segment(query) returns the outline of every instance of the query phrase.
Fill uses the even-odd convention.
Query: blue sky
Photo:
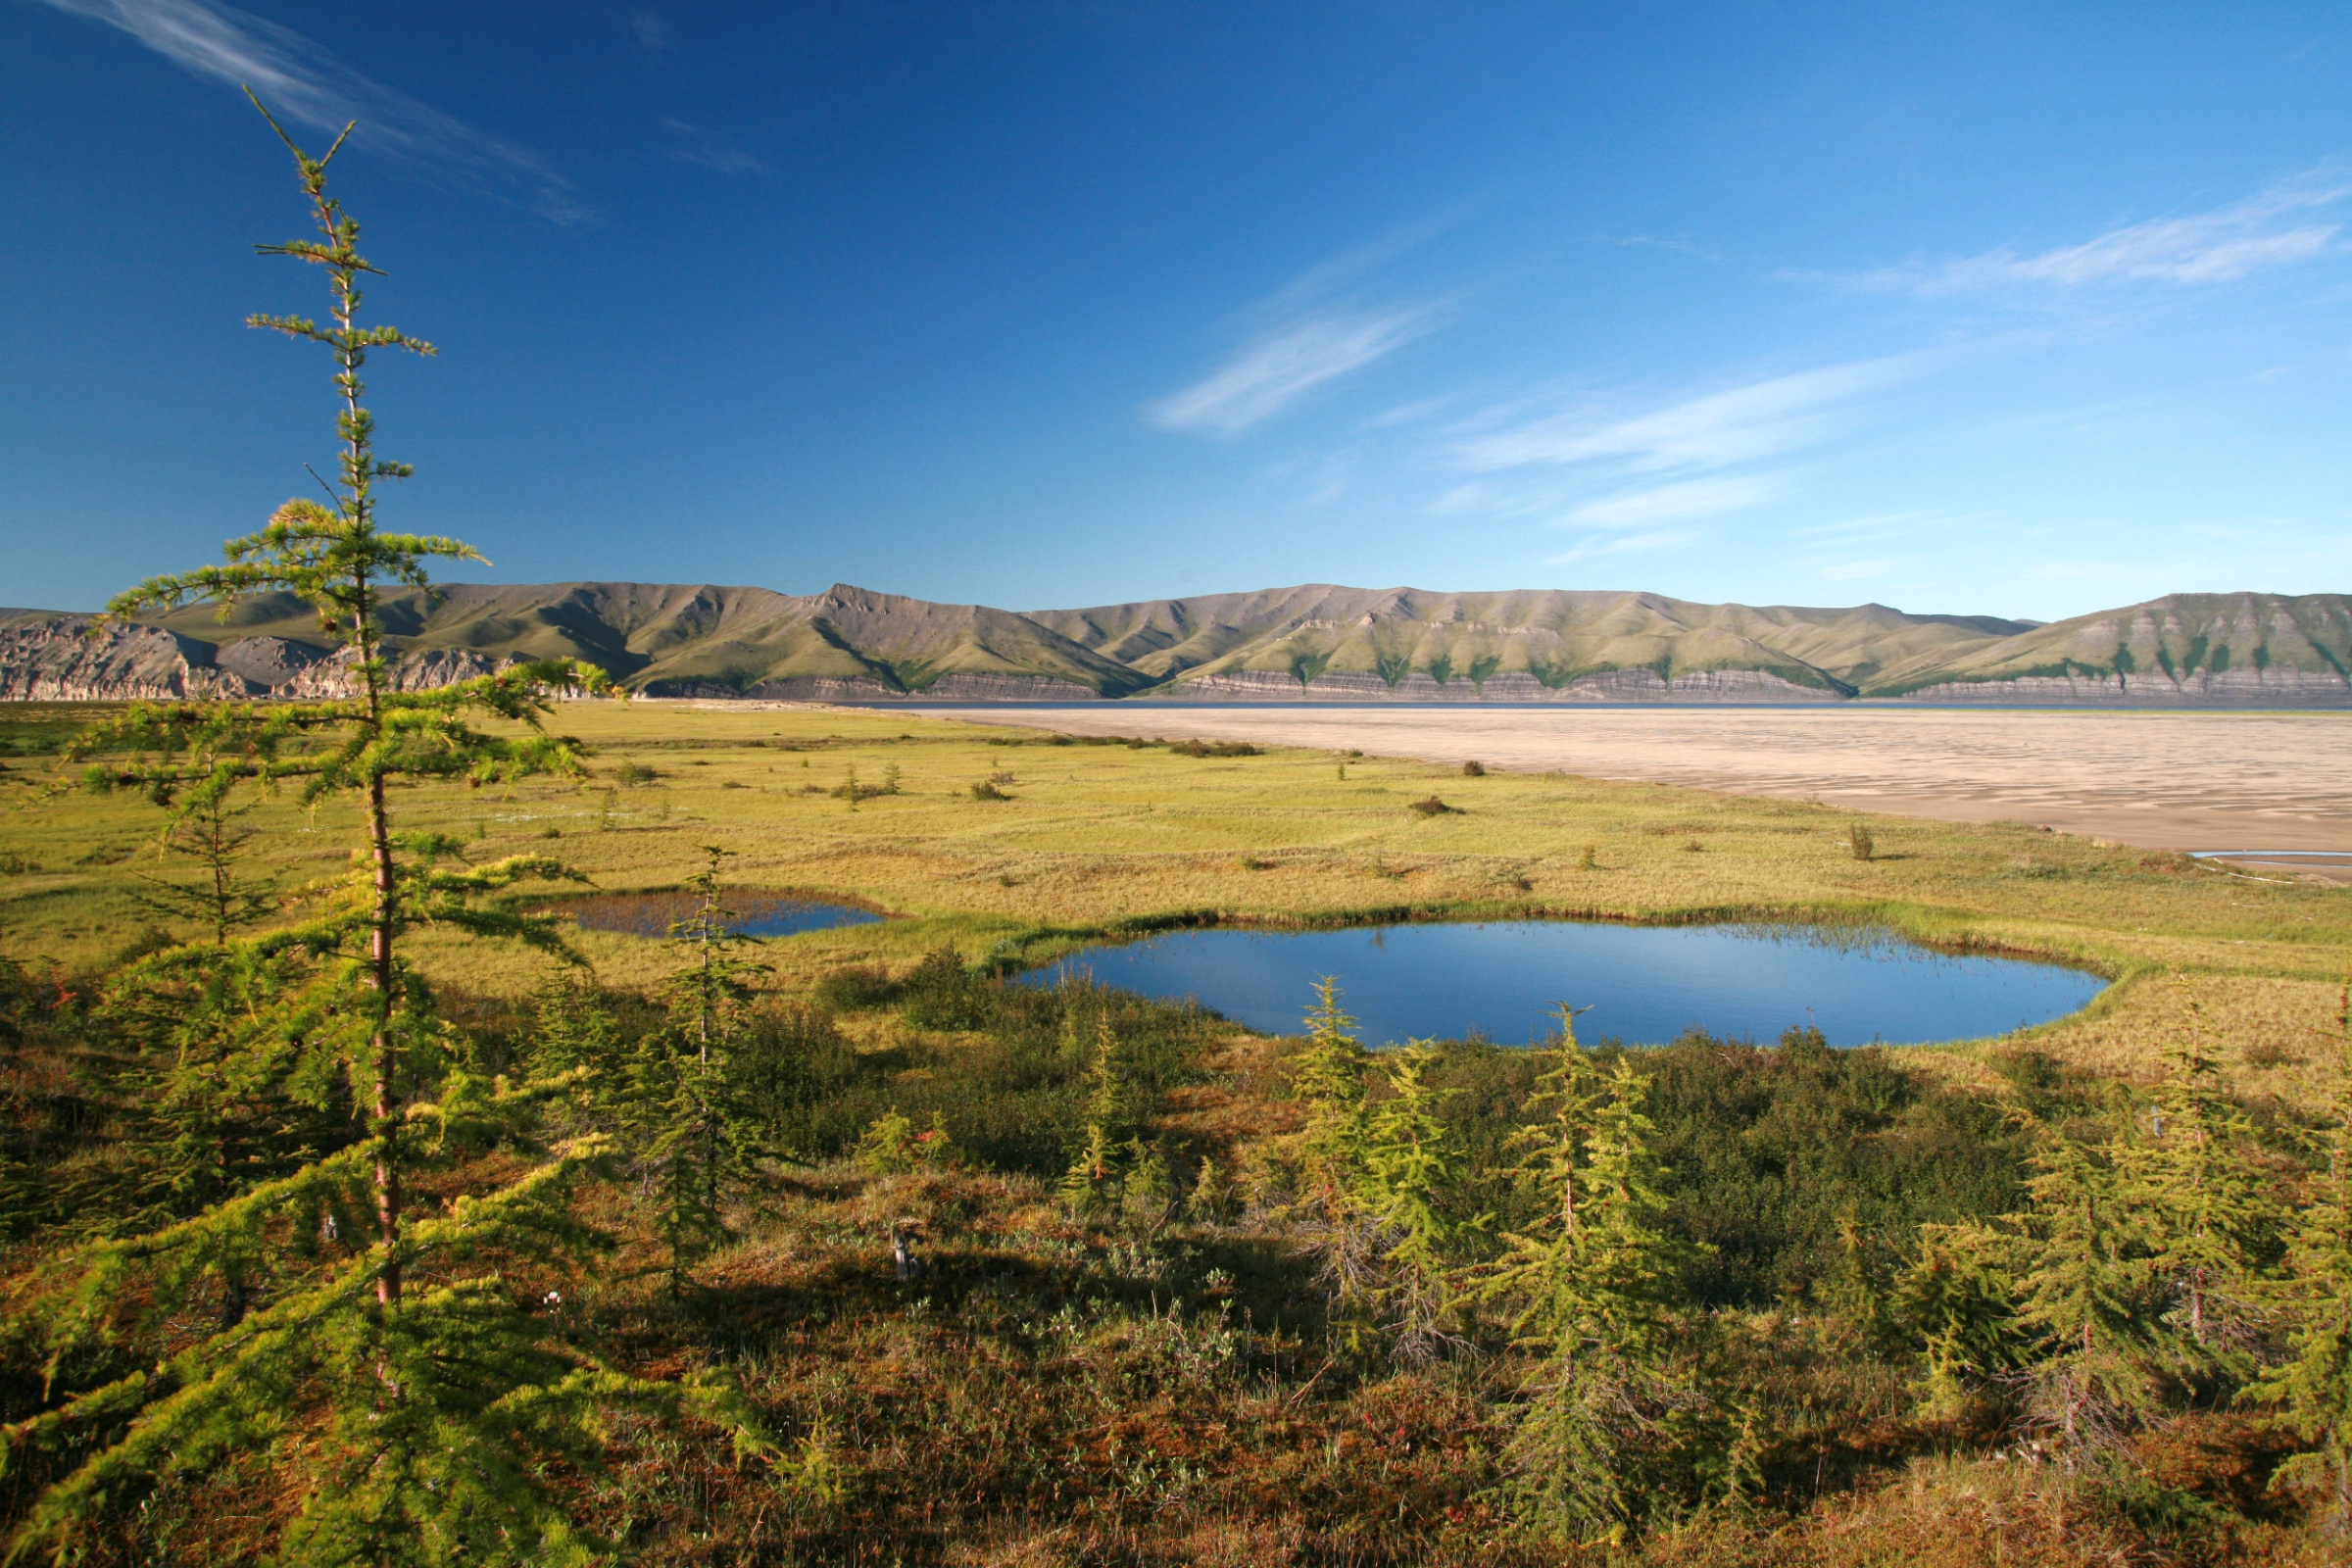
[[[248,80],[310,138],[362,120],[336,174],[379,266],[371,314],[439,344],[439,359],[373,366],[384,453],[417,464],[386,524],[466,537],[495,562],[483,580],[713,580],[807,592],[837,580],[938,599],[1039,609],[1321,580],[1371,586],[1641,588],[1690,598],[2061,616],[2180,590],[2352,590],[2352,9],[2338,4],[1170,4],[1038,0],[1026,4],[225,6],[209,0],[0,0],[0,604],[88,608],[137,576],[206,561],[331,460],[325,367],[242,317],[322,306],[316,278],[251,248],[301,229],[289,162],[234,86]]]

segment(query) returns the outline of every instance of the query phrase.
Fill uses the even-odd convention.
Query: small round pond
[[[810,898],[806,894],[749,889],[724,889],[721,904],[735,915],[731,925],[738,935],[760,938],[782,937],[809,931],[877,922],[883,916],[858,906]],[[687,919],[702,906],[700,894],[678,891],[598,895],[566,900],[546,906],[546,911],[570,916],[584,929],[650,937],[665,937],[674,923]]]
[[[1592,1009],[1578,1019],[1580,1039],[1664,1044],[1691,1027],[1719,1037],[1774,1038],[1790,1026],[1817,1025],[1833,1046],[1983,1038],[2060,1017],[2086,1004],[2106,982],[2082,970],[2014,959],[1941,955],[1885,932],[1744,926],[1650,927],[1558,921],[1400,924],[1298,933],[1198,928],[1126,944],[1096,946],[1021,977],[1024,984],[1052,984],[1065,972],[1088,972],[1102,984],[1168,1000],[1191,997],[1234,1021],[1268,1034],[1297,1034],[1318,978],[1336,977],[1344,1004],[1371,1045],[1480,1034],[1507,1045],[1536,1040],[1556,1028],[1547,1018],[1557,1002]]]

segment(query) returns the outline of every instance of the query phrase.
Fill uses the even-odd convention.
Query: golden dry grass
[[[436,786],[401,792],[403,822],[463,835],[478,857],[555,852],[609,891],[676,887],[710,843],[735,850],[734,882],[844,896],[903,918],[769,944],[780,983],[794,987],[844,961],[903,961],[933,948],[1044,956],[1057,943],[1166,920],[1328,921],[1390,913],[1560,915],[1649,921],[1764,918],[1878,921],[1942,947],[2041,955],[2088,965],[2120,980],[2085,1013],[2034,1032],[2037,1047],[2113,1071],[2144,1071],[2165,1039],[2200,1021],[2230,1042],[2247,1087],[2294,1102],[2320,1087],[2314,1045],[2352,967],[2352,890],[2230,874],[2183,858],[2014,824],[1968,824],[1878,815],[1656,784],[1498,770],[1477,778],[1438,763],[1319,752],[1201,759],[884,711],[641,702],[566,704],[556,722],[596,747],[593,778],[480,790]],[[0,786],[0,947],[17,957],[81,967],[120,948],[154,917],[135,902],[139,876],[175,873],[153,849],[160,812],[129,797],[43,796],[69,769],[17,755]],[[337,874],[352,839],[347,806],[306,810],[289,795],[258,811],[252,859],[290,889]],[[417,950],[444,980],[503,993],[532,984],[538,963],[428,938]],[[657,943],[587,932],[579,946],[609,984],[644,986],[667,965]],[[30,707],[0,715],[0,737],[55,730],[64,714]],[[833,793],[851,777],[874,787],[895,767],[899,793],[853,804]],[[1965,1073],[1983,1045],[1919,1053]],[[1847,832],[1860,819],[1876,839],[1877,858],[1854,859]],[[1406,808],[1434,793],[1459,811],[1424,817]],[[1009,800],[975,801],[970,786],[994,777]],[[627,784],[624,767],[658,775]]]

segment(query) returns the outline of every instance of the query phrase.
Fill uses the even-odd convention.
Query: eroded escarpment
[[[89,615],[20,615],[0,624],[0,701],[57,702],[243,698],[334,699],[357,695],[354,652],[267,634],[212,644],[160,626],[100,620]],[[424,649],[397,652],[389,662],[392,686],[401,691],[431,690],[514,665],[518,658],[467,650]]]
[[[2218,671],[2199,670],[2178,679],[2159,672],[2067,675],[2032,675],[1941,682],[1904,694],[1900,701],[1928,704],[1985,704],[2046,706],[2186,706],[2340,707],[2352,703],[2352,685],[2339,675],[2299,670],[2247,667]]]
[[[1154,699],[1223,702],[1329,702],[1538,704],[1652,702],[1838,702],[1847,695],[1836,689],[1799,685],[1768,671],[1722,669],[1663,675],[1651,668],[1595,671],[1552,685],[1525,672],[1497,673],[1479,681],[1455,676],[1442,682],[1425,672],[1409,672],[1391,681],[1377,674],[1326,673],[1305,682],[1272,671],[1241,671],[1194,677],[1148,694]]]

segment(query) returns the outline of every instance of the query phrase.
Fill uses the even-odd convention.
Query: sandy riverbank
[[[1456,760],[1475,758],[1493,766],[1644,779],[1950,820],[2017,820],[2150,848],[2187,851],[2352,851],[2352,712],[2198,712],[1898,709],[1578,708],[1530,710],[1103,706],[927,709],[938,716],[1093,734],[1191,735]],[[2352,881],[2352,863],[2296,862],[2296,868]]]

